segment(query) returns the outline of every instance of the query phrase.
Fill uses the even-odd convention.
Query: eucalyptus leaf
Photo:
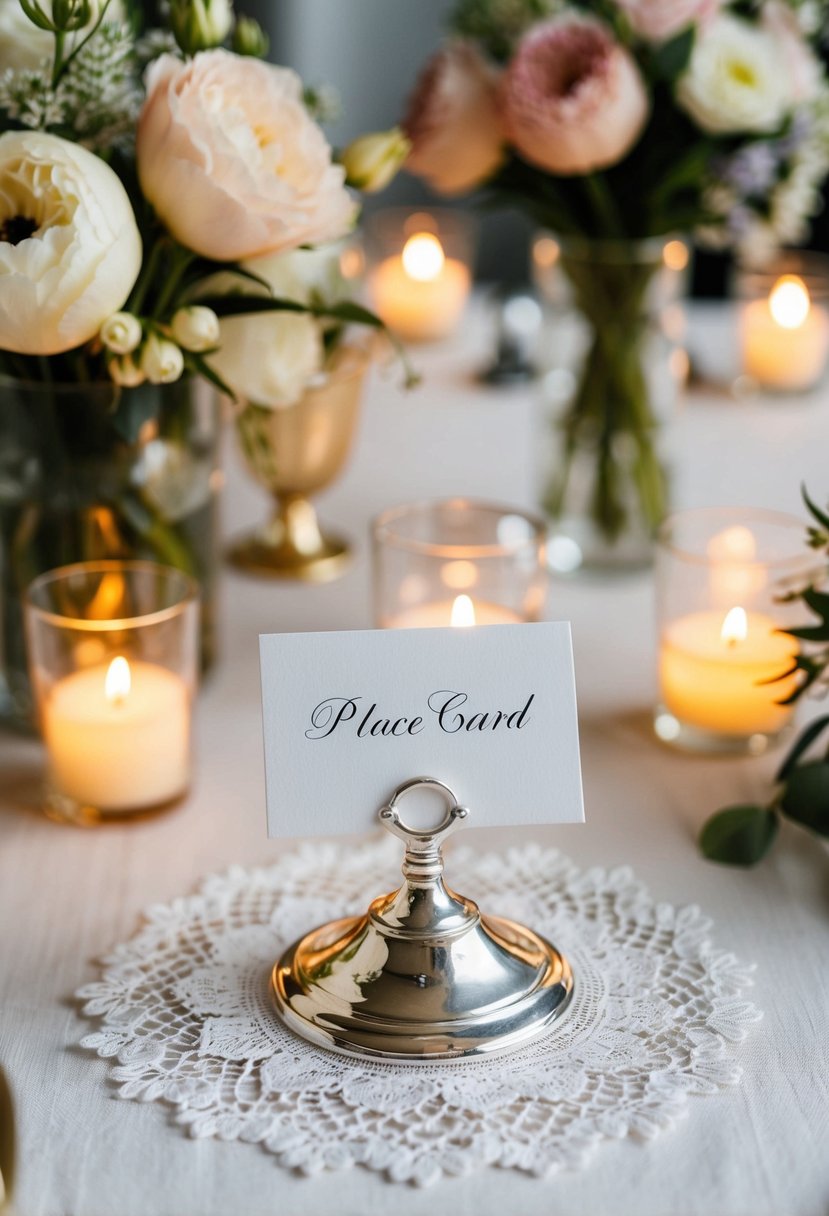
[[[829,763],[822,761],[816,761],[811,763],[795,767],[788,776],[786,788],[781,800],[781,808],[788,817],[820,835],[829,837]]]
[[[800,758],[820,735],[829,724],[829,715],[824,715],[814,721],[807,727],[803,731],[793,745],[779,769],[776,775],[776,781],[781,782],[786,780]]]
[[[785,632],[798,639],[806,641],[829,642],[829,621],[820,625],[792,627],[786,629]]]
[[[775,812],[766,807],[754,805],[737,805],[719,811],[706,822],[700,835],[700,846],[703,853],[709,860],[732,865],[751,867],[764,857],[774,840],[778,830],[778,818]]]

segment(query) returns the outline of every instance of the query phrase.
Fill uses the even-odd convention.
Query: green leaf
[[[652,60],[655,74],[665,80],[673,81],[685,70],[689,62],[694,44],[695,29],[692,25],[662,45],[655,53]]]
[[[792,627],[786,628],[784,632],[798,639],[806,641],[814,641],[818,642],[829,641],[829,621],[820,625],[796,627]]]
[[[817,521],[821,524],[824,529],[829,529],[829,516],[819,509],[815,503],[810,498],[806,490],[805,485],[801,485],[801,492],[804,502],[810,512]]]
[[[829,594],[818,591],[816,588],[810,586],[803,591],[800,597],[812,610],[815,614],[821,617],[824,622],[829,622]]]
[[[789,775],[781,802],[781,809],[789,818],[823,836],[829,837],[829,763],[822,761],[817,761],[795,767]]]
[[[775,812],[765,807],[754,805],[738,805],[721,810],[709,819],[703,827],[699,840],[703,854],[710,860],[731,865],[752,866],[761,860],[775,839],[778,829],[778,818]]]
[[[829,715],[824,715],[814,721],[805,728],[793,745],[780,767],[774,780],[781,782],[786,780],[798,760],[816,740],[829,723]]]

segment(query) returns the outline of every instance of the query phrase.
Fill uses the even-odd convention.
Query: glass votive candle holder
[[[373,523],[373,550],[375,621],[380,628],[463,626],[512,623],[538,620],[544,611],[547,579],[544,554],[546,531],[543,521],[513,507],[461,498],[403,505],[383,512]]]
[[[455,332],[463,315],[472,285],[476,226],[472,217],[460,211],[438,208],[427,211],[413,211],[407,208],[389,208],[367,215],[364,224],[367,293],[370,305],[390,329],[408,342],[431,341],[448,337]]]
[[[187,575],[175,569],[145,561],[100,561],[79,563],[44,573],[28,586],[24,607],[32,684],[47,756],[46,813],[56,820],[86,825],[150,813],[173,806],[187,793],[191,772],[191,712],[197,681],[199,642],[199,589]]]
[[[790,251],[758,269],[742,267],[735,274],[735,292],[737,299],[741,378],[735,387],[742,393],[754,389],[781,394],[806,392],[814,388],[824,376],[829,358],[829,258],[818,254]]]
[[[800,589],[816,573],[815,558],[804,551],[803,524],[795,517],[764,510],[712,508],[679,512],[663,522],[657,542],[656,573],[659,698],[653,726],[659,739],[688,751],[761,754],[784,734],[792,719],[793,707],[784,703],[798,687],[793,661],[799,649],[796,639],[781,630],[803,621],[797,604],[782,602],[787,592]]]

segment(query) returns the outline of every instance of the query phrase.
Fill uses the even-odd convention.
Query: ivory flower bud
[[[113,382],[122,387],[136,387],[145,382],[147,377],[141,367],[137,365],[131,355],[127,355],[111,359],[108,364],[109,375]]]
[[[170,0],[170,24],[179,47],[188,55],[218,46],[225,40],[233,24],[233,11],[229,0]]]
[[[135,350],[141,342],[142,334],[142,328],[140,320],[134,315],[126,312],[117,312],[107,319],[101,327],[100,332],[100,338],[104,346],[115,354],[122,355],[128,354]]]
[[[239,55],[263,58],[267,55],[269,47],[269,38],[259,23],[255,19],[248,16],[242,16],[237,19],[232,38],[232,50]]]
[[[696,39],[688,68],[677,84],[677,100],[702,130],[712,134],[776,132],[780,128],[793,101],[788,67],[782,50],[771,31],[730,15],[721,15],[703,30]]]
[[[220,336],[220,326],[218,317],[212,309],[198,304],[178,309],[173,317],[171,327],[172,335],[179,346],[188,351],[199,353],[217,347]]]
[[[368,134],[353,141],[342,153],[341,162],[346,170],[348,184],[359,190],[370,193],[379,192],[390,183],[406,159],[411,147],[410,142],[398,126],[388,131]]]
[[[409,171],[426,179],[436,191],[448,195],[459,194],[477,187],[498,169],[506,155],[501,109],[498,98],[499,75],[472,43],[457,41],[448,44],[429,61],[420,76],[408,104],[403,128],[412,145],[406,166]]]
[[[172,383],[180,378],[184,367],[184,361],[182,351],[175,343],[151,333],[144,346],[141,357],[141,369],[152,384]]]
[[[17,131],[0,135],[0,348],[23,354],[50,355],[76,348],[97,335],[103,323],[124,304],[137,278],[141,262],[141,242],[129,199],[119,178],[107,164],[80,145],[43,132]]]
[[[332,163],[330,146],[304,105],[301,80],[293,71],[219,50],[203,52],[185,63],[170,55],[161,55],[147,71],[147,97],[139,120],[136,149],[139,176],[143,192],[173,236],[196,253],[221,261],[232,261],[334,239],[348,231],[355,217],[355,204],[344,185],[345,169]]]
[[[584,174],[613,165],[623,158],[638,139],[648,117],[648,97],[634,59],[613,37],[609,29],[596,20],[567,15],[535,26],[522,40],[504,78],[503,95],[508,137],[525,160],[553,174]]]

